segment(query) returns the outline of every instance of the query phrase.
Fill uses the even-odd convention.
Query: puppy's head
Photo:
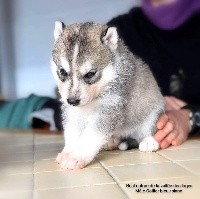
[[[59,22],[55,22],[55,28],[54,33],[55,41],[54,48],[52,52],[52,69],[54,76],[57,81],[58,87],[61,97],[62,101],[67,104],[74,106],[83,106],[87,104],[97,98],[101,92],[106,86],[110,82],[115,79],[116,76],[113,69],[114,61],[114,52],[117,48],[118,36],[116,28],[112,27],[108,28],[107,26],[98,24],[90,23],[73,24],[65,27],[63,23]]]

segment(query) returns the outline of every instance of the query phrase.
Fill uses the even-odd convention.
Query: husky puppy
[[[100,150],[106,145],[111,149],[116,148],[119,144],[119,148],[126,149],[124,143],[120,144],[121,140],[128,138],[136,139],[139,144],[140,151],[155,151],[159,148],[159,144],[152,136],[156,130],[156,122],[160,114],[164,112],[164,101],[157,84],[148,66],[139,58],[131,53],[124,43],[119,37],[116,28],[88,22],[84,23],[74,24],[66,26],[60,22],[56,22],[54,31],[55,41],[52,53],[52,70],[57,83],[63,105],[63,109],[65,146],[62,152],[58,154],[57,161],[63,169],[73,169],[82,168],[91,162]]]

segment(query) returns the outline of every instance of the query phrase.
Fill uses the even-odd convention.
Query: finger
[[[159,119],[157,122],[156,126],[158,127],[156,128],[160,130],[163,129],[164,127],[167,123],[169,119],[167,115],[165,114],[163,114]]]
[[[172,110],[178,110],[181,108],[175,103],[174,102],[171,98],[172,97],[165,97],[166,105],[166,110],[169,110],[167,111]]]
[[[161,149],[165,149],[171,145],[173,140],[175,140],[177,138],[178,134],[177,130],[174,130],[170,133],[161,141],[160,146]]]
[[[175,97],[172,96],[170,97],[173,102],[179,107],[179,109],[187,104],[186,103],[186,102],[183,101]]]
[[[177,138],[173,140],[172,143],[173,146],[177,146],[182,144],[187,138],[188,137],[184,137],[181,133],[180,135],[176,137]]]
[[[170,111],[173,110],[173,107],[171,107],[171,103],[169,97],[166,96],[164,97],[165,99],[166,108],[165,106],[166,110],[166,111]]]
[[[165,138],[169,133],[173,131],[174,127],[174,123],[170,120],[171,121],[168,121],[164,128],[156,132],[156,134],[154,136],[155,139],[159,142]]]

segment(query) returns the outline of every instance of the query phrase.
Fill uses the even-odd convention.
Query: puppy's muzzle
[[[67,99],[68,104],[74,106],[75,106],[79,105],[80,101],[81,100],[77,99],[71,98],[72,99]]]

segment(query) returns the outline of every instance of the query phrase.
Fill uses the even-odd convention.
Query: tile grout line
[[[104,169],[109,175],[109,176],[113,177],[112,178],[116,183],[120,189],[125,195],[127,198],[127,199],[131,199],[130,198],[126,192],[120,185],[119,181],[117,180],[115,176],[112,175],[112,172],[108,171],[110,170],[108,169],[99,161],[98,161]]]
[[[185,166],[180,164],[180,163],[177,162],[180,160],[174,160],[167,157],[166,155],[158,153],[159,155],[170,160],[170,162],[174,163],[175,164],[188,171],[192,174],[195,175],[195,173],[194,173],[186,167]],[[182,161],[184,161],[183,159]]]
[[[27,162],[25,163],[30,162],[34,162],[32,160],[28,160],[24,161],[20,160],[22,161],[12,161],[0,162],[0,164],[5,164],[12,163],[16,163]]]
[[[156,155],[157,154],[161,157],[162,157],[170,161],[171,161],[173,160],[168,157],[169,156],[164,155],[158,151],[156,151]]]
[[[171,177],[168,178],[168,177],[161,178],[163,177],[157,178],[156,179],[154,178],[143,179],[137,180],[131,180],[133,181],[129,180],[127,180],[120,182],[123,183],[128,183],[132,182],[137,183],[143,182],[144,180],[148,182],[149,181],[159,180],[174,179],[180,179],[190,177],[192,176],[186,176],[188,175],[185,176]]]
[[[155,152],[162,157],[163,157],[169,160],[174,163],[174,162],[179,161],[187,161],[196,160],[200,160],[199,158],[197,159],[193,159],[195,158],[191,159],[185,159],[187,160],[182,159],[174,160],[169,157],[166,155],[159,152],[157,152],[159,153]]]
[[[177,161],[175,161],[173,162],[180,166],[194,175],[197,176],[197,174],[185,166],[181,164]]]
[[[176,150],[180,150],[193,149],[199,149],[200,147],[196,146],[192,146],[194,147],[187,147],[173,148],[168,148],[163,150],[169,151]]]
[[[199,159],[192,159],[180,160],[174,160],[178,162],[183,162],[196,161],[200,161],[200,157]]]
[[[161,162],[160,161],[150,162],[136,163],[131,164],[131,163],[119,165],[120,164],[117,165],[107,166],[107,168],[117,167],[130,166],[144,165],[153,164],[160,164],[172,162],[169,160]]]
[[[96,186],[109,185],[115,185],[118,183],[114,182],[110,182],[112,183],[100,183],[89,185],[80,185],[68,186],[58,187],[54,188],[56,187],[51,188],[47,188],[37,189],[37,191],[41,191],[52,190],[67,189],[79,188],[90,187]]]
[[[170,160],[168,161],[172,162],[174,161],[167,156],[163,154],[158,151],[159,152],[156,152],[159,156],[164,157],[164,158]]]
[[[58,169],[54,170],[49,170],[45,171],[47,170],[39,171],[35,172],[35,174],[46,173],[58,172],[62,172],[65,170],[61,169]],[[99,169],[102,167],[92,167],[88,168],[84,168],[84,170],[93,169]]]

